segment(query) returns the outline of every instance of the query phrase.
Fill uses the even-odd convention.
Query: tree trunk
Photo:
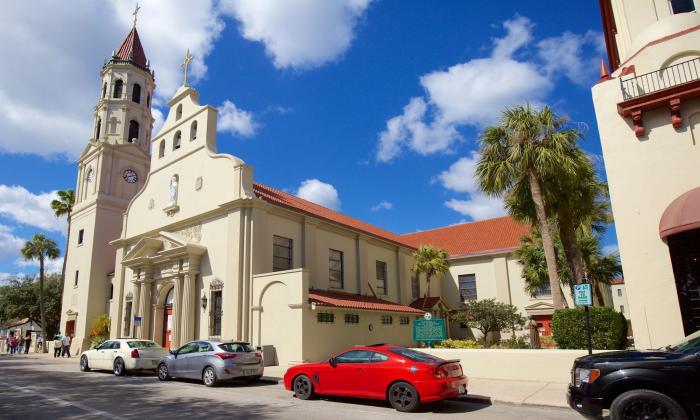
[[[554,309],[560,309],[566,307],[566,302],[561,289],[557,266],[556,255],[552,237],[550,224],[546,214],[542,193],[539,182],[536,177],[533,171],[529,171],[528,176],[532,198],[535,206],[538,222],[540,228],[552,295]]]
[[[47,338],[46,331],[47,325],[45,322],[44,294],[44,255],[39,255],[40,269],[40,283],[39,298],[40,312],[42,332],[43,337],[42,348],[42,353],[47,352]]]
[[[425,306],[427,303],[428,294],[430,293],[430,284],[431,272],[429,271],[427,272],[426,273],[426,291],[424,295],[424,300],[422,306],[422,308],[425,312]]]
[[[570,288],[573,294],[573,285],[576,284],[582,283],[585,277],[585,267],[583,261],[583,257],[578,242],[575,224],[571,221],[571,217],[565,212],[560,213],[560,223],[559,225],[562,244],[571,274]]]
[[[71,215],[70,211],[67,215],[67,223],[68,223],[66,244],[64,254],[64,260],[62,266],[62,273],[60,282],[59,301],[62,307],[63,303],[63,296],[65,280],[66,266],[67,259],[70,240],[71,224]]]

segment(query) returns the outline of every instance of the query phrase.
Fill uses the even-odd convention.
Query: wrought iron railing
[[[658,91],[700,79],[700,57],[693,59],[670,66],[662,68],[656,71],[648,73],[631,78],[620,80],[624,100],[632,99]]]

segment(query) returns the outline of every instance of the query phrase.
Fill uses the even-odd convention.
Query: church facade
[[[216,108],[201,104],[199,92],[185,83],[168,102],[169,112],[161,130],[151,137],[150,100],[155,84],[135,27],[101,70],[103,91],[95,111],[95,133],[79,160],[76,201],[70,235],[61,325],[63,332],[74,335],[74,351],[89,348],[92,321],[105,313],[111,318],[110,336],[152,339],[166,347],[175,348],[191,340],[211,338],[245,340],[256,346],[269,346],[268,356],[281,365],[325,358],[334,351],[359,343],[389,342],[400,345],[412,345],[412,321],[429,309],[443,316],[466,299],[496,298],[517,305],[524,314],[552,315],[550,296],[527,297],[520,266],[510,255],[527,229],[508,218],[465,224],[465,231],[435,231],[433,235],[398,235],[254,181],[253,168],[238,157],[216,152]],[[428,283],[411,272],[412,254],[420,244],[441,245],[445,235],[466,235],[452,253],[452,270],[440,281]],[[455,337],[472,335],[454,326],[450,330]],[[432,298],[427,308],[421,302],[426,295]]]

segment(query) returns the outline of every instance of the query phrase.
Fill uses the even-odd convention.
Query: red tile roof
[[[116,52],[114,57],[127,61],[131,61],[142,67],[147,67],[147,60],[142,46],[139,37],[138,33],[135,27],[133,27]]]
[[[611,279],[609,283],[612,285],[615,285],[624,284],[624,279],[622,278],[613,278],[615,279]]]
[[[314,303],[319,306],[363,310],[390,312],[396,312],[422,314],[423,311],[408,306],[395,303],[374,297],[345,293],[314,290],[309,291],[309,303]]]
[[[258,183],[254,183],[254,191],[257,197],[273,204],[288,208],[353,229],[358,230],[369,235],[400,245],[411,248],[415,247],[400,235],[396,234],[322,206],[303,199],[291,194]]]
[[[446,304],[442,301],[441,297],[433,297],[429,296],[426,301],[424,297],[418,298],[408,305],[416,309],[433,309],[438,303],[442,303],[446,307],[449,309]],[[425,300],[425,306],[423,305]]]
[[[445,248],[451,256],[475,255],[497,251],[508,251],[517,248],[520,244],[520,238],[529,233],[530,227],[522,224],[507,216],[475,222],[466,223],[423,231],[402,235],[403,239],[416,247],[423,245],[432,245],[438,247]]]

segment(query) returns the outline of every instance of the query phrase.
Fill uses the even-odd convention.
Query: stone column
[[[180,320],[182,311],[182,279],[180,275],[173,278],[174,284],[173,306],[172,327],[172,347],[177,349],[181,344],[181,324]]]
[[[151,303],[152,277],[147,273],[142,284],[141,298],[139,311],[142,319],[139,338],[146,339],[150,339],[150,323]]]
[[[194,275],[188,273],[184,275],[184,283],[182,305],[182,310],[180,314],[180,321],[181,331],[180,338],[182,345],[186,342],[194,339],[194,325],[196,305],[195,304]]]
[[[134,294],[132,306],[132,320],[128,336],[133,338],[139,337],[140,333],[141,327],[136,327],[135,316],[141,316],[141,310],[140,306],[141,300],[141,283],[138,279],[137,281],[131,281],[134,286]]]
[[[159,344],[163,344],[165,340],[164,334],[164,330],[163,326],[166,321],[164,312],[165,306],[160,304],[154,304],[153,307],[153,327],[152,334],[153,340]]]

